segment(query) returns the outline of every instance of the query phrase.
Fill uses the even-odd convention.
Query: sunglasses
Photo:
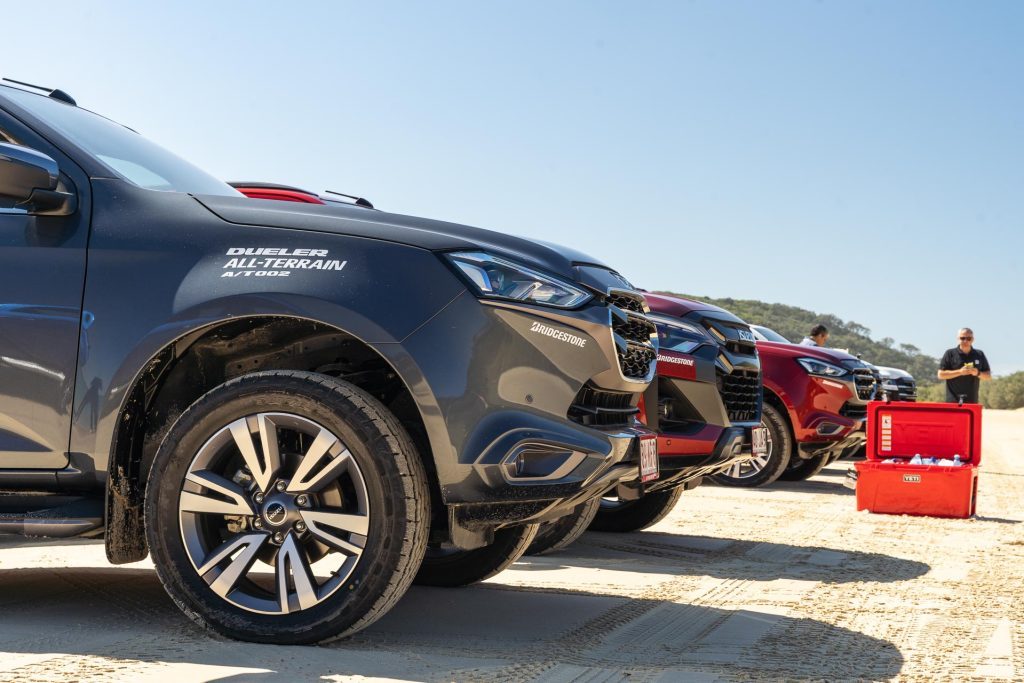
[[[959,337],[960,342],[961,341],[972,341],[973,339],[973,337],[967,336],[963,336]]]

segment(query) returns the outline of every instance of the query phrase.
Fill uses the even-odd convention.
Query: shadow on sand
[[[674,575],[712,576],[717,578],[765,581],[785,579],[839,583],[864,581],[891,582],[911,580],[927,573],[931,567],[926,563],[894,557],[885,554],[778,543],[728,539],[649,531],[622,534],[589,532],[567,550],[538,558],[525,558],[528,564],[515,567],[532,570],[551,570],[566,565]]]
[[[116,669],[124,675],[151,665],[174,677],[174,665],[189,665],[187,678],[224,681],[333,680],[344,674],[421,680],[475,678],[503,681],[514,671],[523,680],[523,668],[537,664],[536,675],[552,666],[591,667],[619,672],[699,671],[740,677],[886,679],[899,674],[904,659],[892,643],[815,620],[746,610],[731,610],[639,599],[586,591],[542,592],[491,585],[457,589],[413,588],[384,619],[354,637],[323,647],[291,647],[240,643],[214,637],[192,625],[168,599],[152,569],[101,567],[89,568],[12,569],[0,571],[0,607],[5,615],[0,628],[0,645],[8,668],[16,659],[19,675],[54,671],[54,657],[70,678]],[[111,658],[100,662],[81,658],[90,655]]]

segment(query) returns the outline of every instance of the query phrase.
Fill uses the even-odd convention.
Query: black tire
[[[430,546],[414,579],[415,584],[442,587],[462,587],[482,581],[499,573],[512,564],[524,554],[536,535],[539,524],[525,524],[496,530],[493,543],[481,548],[466,550],[444,546]]]
[[[778,479],[784,481],[803,481],[819,473],[828,464],[832,461],[832,455],[826,454],[813,457],[809,459],[791,458],[790,463]]]
[[[682,485],[671,489],[647,493],[635,500],[621,500],[612,494],[601,499],[598,511],[590,527],[591,531],[614,532],[629,532],[641,530],[654,525],[668,515],[674,507],[685,489]]]
[[[762,426],[767,427],[769,450],[764,463],[753,463],[741,467],[737,476],[732,469],[711,476],[712,480],[719,485],[750,488],[764,486],[773,483],[782,475],[789,463],[793,450],[794,439],[785,416],[772,404],[765,402],[762,407]],[[748,467],[754,470],[749,472]]]
[[[175,603],[195,622],[231,638],[277,644],[307,644],[347,636],[369,625],[389,610],[408,589],[426,548],[430,518],[429,497],[423,465],[406,431],[386,408],[368,393],[346,382],[322,375],[295,371],[265,371],[238,377],[206,393],[182,414],[165,436],[149,472],[146,505],[147,539],[160,580]],[[356,496],[366,507],[362,547],[351,556],[321,543],[321,524],[292,524],[282,534],[270,534],[262,515],[279,520],[278,511],[255,503],[251,518],[233,518],[189,510],[185,491],[195,484],[193,465],[227,427],[267,416],[312,424],[336,438],[330,449],[314,459],[317,465],[326,457],[328,465],[302,476],[300,467],[290,475],[297,488],[308,484],[306,502],[331,496],[340,501],[341,479],[357,472],[362,488]],[[215,551],[206,549],[205,572],[219,575],[205,581],[194,563],[195,548],[186,546],[183,530],[214,528],[214,535],[241,534],[231,524],[245,524],[248,519],[246,538],[256,538],[266,525],[268,538],[249,545],[272,554],[276,573],[270,575],[276,589],[266,588],[248,569],[221,595],[212,588],[238,561],[228,555],[214,564]],[[281,463],[306,463],[302,436],[284,434],[271,424]],[[350,567],[342,580],[320,582],[320,570],[309,569],[318,559],[340,557]],[[253,611],[237,604],[239,593],[252,594],[263,590],[271,596],[264,601],[284,606],[277,613]],[[273,469],[266,498],[284,497],[289,464]],[[236,456],[231,456],[230,440],[215,460],[236,469],[234,461],[245,456],[235,441]],[[258,478],[239,474],[254,499],[259,491]],[[323,508],[300,512],[338,516],[327,502]],[[282,535],[288,541],[275,550],[270,544],[274,535]],[[258,554],[249,566],[261,569],[268,561]],[[332,474],[316,484],[308,483],[328,470],[345,474]],[[336,539],[348,532],[344,528],[331,530]],[[216,498],[204,488],[200,500]],[[307,576],[313,579],[313,593],[302,592],[309,587]],[[249,459],[239,473],[252,472]]]
[[[570,545],[585,532],[597,513],[601,501],[599,497],[576,506],[571,513],[555,520],[541,524],[533,541],[526,551],[526,555],[542,555],[556,552]]]

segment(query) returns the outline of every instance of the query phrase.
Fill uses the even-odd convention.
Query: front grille
[[[750,422],[757,419],[761,400],[761,378],[758,372],[746,370],[736,370],[728,374],[718,370],[718,384],[720,393],[730,420],[734,422]]]
[[[754,340],[736,339],[729,338],[722,330],[733,330],[735,335],[739,337],[740,331],[749,333],[749,326],[708,318],[701,318],[701,324],[720,345],[724,347],[733,355],[757,356],[756,344]]]
[[[636,313],[645,314],[647,310],[642,299],[636,296],[624,293],[613,292],[606,296],[606,300],[609,305],[615,306],[626,311],[630,311]]]
[[[857,392],[858,398],[865,401],[871,400],[875,395],[877,384],[877,379],[869,368],[859,368],[854,371],[854,380]]]
[[[915,380],[908,378],[900,378],[895,381],[898,387],[898,392],[899,400],[913,402],[917,400],[917,393]]]
[[[578,393],[570,407],[568,415],[569,419],[586,426],[605,427],[624,427],[632,425],[634,416],[640,411],[634,404],[637,399],[637,394],[620,392],[614,392],[601,390],[587,384]]]
[[[648,320],[644,318],[636,317],[631,316],[624,321],[617,321],[613,326],[614,332],[627,341],[641,343],[649,343],[651,333],[656,331],[656,326]]]
[[[644,379],[648,376],[651,367],[657,357],[656,351],[652,348],[630,343],[625,351],[620,349],[618,353],[619,360],[624,376],[634,379]]]
[[[840,415],[852,419],[865,419],[867,415],[867,404],[861,403],[856,403],[848,402],[842,406],[839,412]]]
[[[643,299],[638,295],[622,292],[612,292],[605,298],[612,312],[612,330],[617,349],[618,359],[623,376],[632,379],[646,380],[652,373],[657,354],[652,338],[656,338],[657,328],[645,315],[647,310]]]
[[[728,341],[725,346],[729,352],[735,355],[755,356],[757,353],[755,344],[751,342],[739,341]]]

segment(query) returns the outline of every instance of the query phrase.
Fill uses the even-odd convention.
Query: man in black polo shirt
[[[965,403],[979,403],[979,385],[981,380],[991,380],[990,366],[983,352],[973,347],[974,333],[970,328],[961,328],[958,335],[959,345],[946,351],[941,360],[937,378],[946,381],[946,402],[958,402],[962,395]]]

